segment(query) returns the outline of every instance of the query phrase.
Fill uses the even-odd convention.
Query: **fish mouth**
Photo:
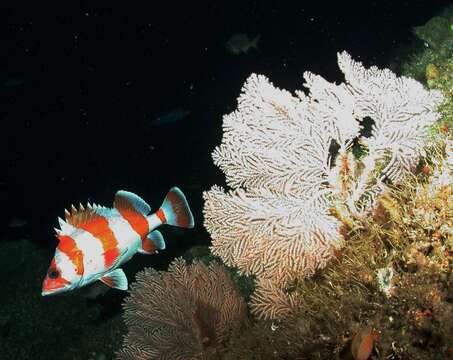
[[[41,289],[42,290],[41,295],[44,296],[56,294],[67,291],[71,289],[71,283],[67,280],[61,277],[59,277],[55,279],[48,276],[47,275],[43,281]]]

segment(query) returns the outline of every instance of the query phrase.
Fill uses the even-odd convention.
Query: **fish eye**
[[[60,274],[58,270],[56,269],[50,269],[48,273],[48,277],[51,279],[55,279],[59,277]]]

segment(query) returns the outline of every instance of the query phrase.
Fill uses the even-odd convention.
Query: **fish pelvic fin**
[[[160,208],[156,214],[161,219],[162,223],[167,224],[174,226],[186,228],[194,228],[194,219],[185,196],[181,190],[177,187],[172,187],[166,196]]]
[[[101,278],[100,279],[103,283],[112,288],[115,288],[121,290],[127,290],[128,288],[128,282],[127,278],[122,269],[117,269],[108,273]]]
[[[259,50],[258,44],[261,38],[261,34],[259,34],[252,40],[251,45],[251,47],[257,50]]]

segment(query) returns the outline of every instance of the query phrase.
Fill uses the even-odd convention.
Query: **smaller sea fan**
[[[137,282],[132,285],[131,296],[126,299],[124,319],[129,329],[122,348],[118,354],[118,359],[173,359],[208,359],[214,354],[218,354],[231,332],[238,330],[246,316],[246,306],[225,269],[217,263],[205,265],[199,261],[187,266],[182,258],[178,258],[170,266],[168,272],[161,272],[148,268],[137,274]]]

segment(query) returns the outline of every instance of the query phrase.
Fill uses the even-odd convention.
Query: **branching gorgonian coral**
[[[222,144],[213,151],[213,161],[225,173],[227,183],[233,190],[225,192],[219,185],[204,193],[204,223],[212,238],[212,251],[223,259],[227,265],[236,267],[244,274],[257,276],[257,288],[252,301],[252,310],[262,317],[275,317],[283,315],[288,307],[282,305],[294,301],[284,290],[289,281],[298,276],[310,276],[318,269],[323,268],[345,241],[340,232],[341,221],[332,215],[332,208],[341,209],[350,216],[360,217],[373,207],[377,195],[383,191],[386,182],[398,182],[417,165],[428,127],[434,123],[439,116],[436,109],[442,99],[441,92],[425,90],[421,84],[410,78],[398,77],[388,69],[381,70],[375,67],[367,69],[344,52],[338,55],[338,63],[345,76],[345,82],[337,85],[309,72],[304,73],[305,85],[309,91],[308,95],[298,90],[295,97],[287,91],[276,88],[262,75],[251,75],[246,82],[239,97],[237,110],[224,116]],[[370,137],[361,136],[362,122],[365,118],[372,118],[373,124]],[[355,140],[359,142],[363,155],[358,160],[351,152]]]
[[[179,257],[170,266],[168,272],[159,272],[149,267],[137,275],[137,281],[132,285],[131,294],[124,303],[125,313],[124,318],[129,330],[121,350],[118,354],[118,359],[128,360],[163,359],[175,360],[180,359],[205,359],[218,358],[231,332],[238,330],[246,317],[246,305],[236,289],[229,275],[222,265],[214,263],[208,265],[198,262],[188,265]]]

